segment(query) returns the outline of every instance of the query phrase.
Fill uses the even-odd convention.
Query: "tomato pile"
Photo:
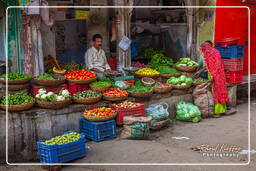
[[[90,109],[92,110],[86,110],[84,113],[84,115],[89,116],[94,116],[98,117],[107,116],[112,114],[116,111],[111,108],[103,107],[99,107],[101,108]]]
[[[92,78],[94,78],[98,75],[95,73],[93,73],[85,69],[81,69],[83,70],[72,71],[74,72],[68,72],[68,73],[64,75],[67,79],[78,80],[84,80]]]
[[[105,92],[102,94],[105,96],[116,96],[114,97],[127,96],[128,94],[129,93],[125,90],[122,90],[118,88],[110,88]]]

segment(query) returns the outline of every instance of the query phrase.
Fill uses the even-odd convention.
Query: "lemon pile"
[[[139,69],[139,70],[135,72],[135,74],[144,75],[158,75],[161,73],[157,71],[157,70],[149,68],[143,68]]]

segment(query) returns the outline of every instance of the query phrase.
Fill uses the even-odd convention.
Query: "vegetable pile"
[[[3,105],[7,105],[8,103],[8,106],[13,105],[17,105],[26,104],[30,103],[34,101],[34,98],[30,96],[27,93],[21,92],[14,94],[9,94],[6,96],[3,96],[2,99],[1,104]],[[8,95],[8,100],[7,102],[7,97]]]
[[[208,81],[207,79],[201,78],[196,78],[198,79],[194,79],[193,82],[198,83],[200,83]]]
[[[177,120],[190,121],[194,123],[199,122],[201,119],[201,113],[198,107],[191,103],[187,103],[183,101],[179,102],[176,106],[176,118]]]
[[[101,96],[101,94],[102,93],[91,90],[86,90],[80,93],[77,93],[72,96],[75,98],[92,98]]]
[[[52,74],[45,73],[36,77],[37,80],[58,80],[51,75]]]
[[[144,68],[148,66],[144,64],[139,62],[133,62],[131,66],[137,68]]]
[[[90,84],[90,85],[94,87],[107,87],[111,86],[111,82],[105,81],[97,81]]]
[[[6,74],[2,74],[0,77],[1,78],[5,79],[6,80],[15,80],[24,79],[28,79],[32,77],[30,76],[29,76],[22,74],[14,72],[15,73],[9,73],[8,72],[7,77],[6,79]]]
[[[68,90],[63,89],[58,93],[60,94],[56,94],[52,92],[47,92],[46,89],[40,88],[42,89],[39,89],[37,96],[36,94],[36,99],[40,101],[50,102],[63,101],[70,98],[70,94]]]
[[[193,81],[191,77],[187,77],[183,75],[179,76],[181,77],[171,77],[171,78],[167,80],[167,84],[177,85],[179,86],[183,86],[190,85]]]
[[[132,86],[126,91],[131,92],[150,92],[154,90],[152,89],[154,88],[145,86],[139,85],[136,85]]]
[[[101,108],[90,109],[92,110],[86,110],[84,113],[84,115],[89,116],[101,117],[111,115],[116,111],[111,108],[103,107],[99,107]]]
[[[53,138],[49,139],[51,140],[45,140],[47,141],[43,142],[43,144],[50,145],[58,145],[65,144],[75,141],[79,140],[81,137],[82,136],[78,133],[74,132],[66,134],[65,134],[61,136],[57,136]]]
[[[62,67],[64,69],[68,72],[72,72],[78,70],[80,70],[82,68],[81,64],[74,62],[67,62],[69,63],[65,63]]]
[[[174,65],[179,66],[198,66],[199,64],[198,63],[194,61],[189,58],[180,58],[180,60]]]
[[[152,58],[152,56],[156,55],[154,54],[159,54],[160,53],[161,54],[165,51],[161,50],[152,48],[145,48],[143,51],[143,56],[147,58]]]
[[[83,70],[72,71],[74,72],[68,72],[68,73],[64,75],[67,79],[78,80],[84,80],[92,78],[94,78],[98,75],[95,73],[93,73],[85,69],[81,69]]]
[[[181,73],[174,68],[172,68],[168,66],[160,66],[156,68],[158,69],[157,70],[163,75],[174,75],[179,74]]]
[[[102,94],[105,96],[113,96],[117,97],[126,96],[128,95],[128,92],[126,90],[122,90],[118,88],[110,88],[105,92]]]
[[[118,104],[113,104],[114,107],[129,108],[134,108],[142,105],[143,104],[131,102],[126,100],[126,101],[123,102]]]
[[[154,69],[148,68],[143,68],[139,69],[139,70],[135,72],[135,74],[144,75],[156,75],[161,74],[159,72]]]
[[[157,83],[156,83],[155,87],[159,88],[170,87],[172,85],[168,84],[159,82]]]
[[[171,58],[165,57],[162,53],[158,53],[154,55],[153,55],[148,65],[148,66],[152,68],[156,68],[160,66],[173,66],[173,60]]]

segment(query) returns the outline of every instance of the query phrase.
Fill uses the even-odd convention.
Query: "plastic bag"
[[[169,115],[168,108],[168,104],[163,102],[162,103],[154,104],[149,105],[145,110],[146,110],[146,115],[148,116],[152,116],[153,120],[151,121],[156,122],[168,119]]]
[[[198,107],[192,104],[193,103],[189,103],[182,101],[180,102],[176,105],[176,119],[179,120],[194,122],[195,123],[200,121],[201,119],[201,113]]]
[[[141,117],[125,116],[124,119],[124,127],[121,134],[121,138],[136,139],[148,139],[150,135],[150,129],[149,131],[150,125],[150,123],[152,119],[152,117]]]
[[[127,89],[131,86],[122,81],[116,81],[114,85],[116,87],[122,89],[122,90]]]

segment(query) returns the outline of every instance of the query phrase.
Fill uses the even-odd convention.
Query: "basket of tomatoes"
[[[110,88],[105,92],[103,94],[103,99],[110,101],[119,101],[127,99],[128,96],[128,92],[126,90],[122,90],[118,88]]]
[[[114,109],[106,107],[101,107],[97,108],[89,110],[84,111],[83,115],[86,120],[97,122],[103,121],[110,120],[114,119],[116,117],[117,113]]]
[[[76,84],[87,84],[92,82],[96,80],[97,78],[97,74],[89,71],[85,69],[80,69],[82,70],[77,70],[72,72],[68,72],[68,73],[64,75],[67,79],[68,82]]]

